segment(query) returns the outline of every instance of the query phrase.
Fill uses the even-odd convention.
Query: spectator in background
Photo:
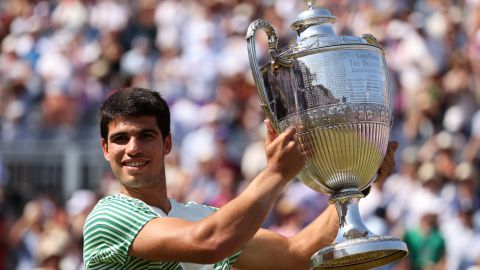
[[[25,207],[22,216],[12,226],[10,231],[9,244],[15,251],[16,265],[16,269],[23,270],[32,269],[37,266],[38,247],[38,242],[40,241],[40,237],[44,230],[44,214],[40,201],[30,201]]]
[[[406,229],[414,227],[418,227],[425,211],[430,211],[433,207],[442,211],[436,214],[446,217],[451,211],[447,203],[445,198],[441,196],[441,191],[443,182],[433,162],[425,162],[418,168],[418,177],[422,185],[412,193],[408,202],[407,211],[405,218]]]
[[[469,163],[463,162],[456,167],[454,181],[446,192],[445,197],[451,196],[450,204],[453,210],[452,215],[444,220],[440,225],[442,233],[445,237],[446,243],[447,258],[446,263],[446,269],[466,269],[470,266],[475,265],[477,259],[480,254],[480,234],[478,224],[475,224],[474,215],[480,208],[480,199],[478,191],[478,177],[477,170]]]
[[[386,211],[387,219],[391,224],[391,230],[397,235],[403,235],[405,229],[408,212],[408,206],[410,202],[411,196],[421,188],[421,182],[417,174],[420,166],[420,162],[418,159],[418,148],[411,146],[403,149],[400,154],[399,165],[398,171],[388,178],[384,185],[382,190]]]
[[[420,220],[419,225],[406,231],[403,239],[407,245],[409,252],[408,262],[410,262],[409,269],[415,270],[430,269],[444,269],[445,257],[445,240],[438,226],[437,218],[440,211],[434,204],[430,209],[426,209],[420,216]]]
[[[65,208],[57,203],[52,199],[46,196],[40,196],[27,202],[20,217],[15,222],[8,231],[8,245],[14,260],[8,260],[8,264],[3,264],[9,269],[67,269],[78,270],[83,269],[82,255],[81,251],[82,245],[82,229],[86,217],[97,200],[96,195],[90,191],[76,191],[73,195],[71,199],[67,201]]]
[[[278,233],[287,237],[293,236],[299,232],[304,226],[303,222],[304,218],[302,216],[304,214],[301,208],[293,202],[289,201],[286,197],[281,197],[275,205],[273,215],[277,221],[269,228]]]
[[[455,171],[455,175],[452,182],[454,182],[455,187],[455,191],[451,203],[454,210],[457,211],[464,209],[476,210],[480,211],[480,199],[479,180],[478,169],[468,162],[463,162],[456,166]]]
[[[449,219],[444,221],[441,225],[441,233],[445,236],[446,254],[446,262],[445,269],[466,269],[471,266],[477,265],[478,259],[480,255],[480,234],[477,228],[474,227],[474,222],[473,217],[475,210],[471,207],[463,206],[456,215]]]
[[[236,173],[234,169],[228,166],[224,165],[217,168],[215,173],[214,178],[218,187],[218,191],[216,193],[207,203],[208,204],[219,208],[226,204],[236,196],[236,192],[238,181],[236,178]]]

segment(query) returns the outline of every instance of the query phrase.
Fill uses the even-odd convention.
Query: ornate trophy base
[[[373,236],[369,237],[362,237],[344,241],[339,243],[328,246],[320,250],[312,256],[311,261],[312,267],[315,269],[368,269],[377,267],[394,262],[404,257],[408,254],[406,244],[398,239],[388,236]]]
[[[311,265],[313,269],[368,269],[377,267],[394,262],[408,255],[408,249],[405,243],[398,239],[390,236],[383,236],[375,235],[366,228],[360,217],[358,206],[358,202],[363,196],[360,192],[349,190],[332,196],[329,201],[335,204],[339,219],[339,231],[333,244],[323,248],[316,253],[311,258]]]

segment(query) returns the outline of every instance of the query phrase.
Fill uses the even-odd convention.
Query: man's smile
[[[135,169],[139,169],[143,167],[148,164],[148,161],[125,161],[121,164],[125,167]]]

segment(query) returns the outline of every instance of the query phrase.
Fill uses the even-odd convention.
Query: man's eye
[[[123,136],[119,136],[112,138],[112,142],[119,144],[126,143],[127,143],[129,139],[127,138],[129,137]]]
[[[154,136],[153,134],[149,133],[144,133],[146,134],[142,134],[141,137],[142,138],[146,139],[151,138],[155,137]]]

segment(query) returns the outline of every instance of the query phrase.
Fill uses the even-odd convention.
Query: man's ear
[[[110,160],[108,149],[108,142],[104,139],[102,137],[101,142],[101,144],[104,157],[107,161],[111,161]]]
[[[164,153],[165,155],[169,153],[170,153],[170,152],[172,148],[172,137],[170,132],[164,139],[163,148],[164,146]]]

